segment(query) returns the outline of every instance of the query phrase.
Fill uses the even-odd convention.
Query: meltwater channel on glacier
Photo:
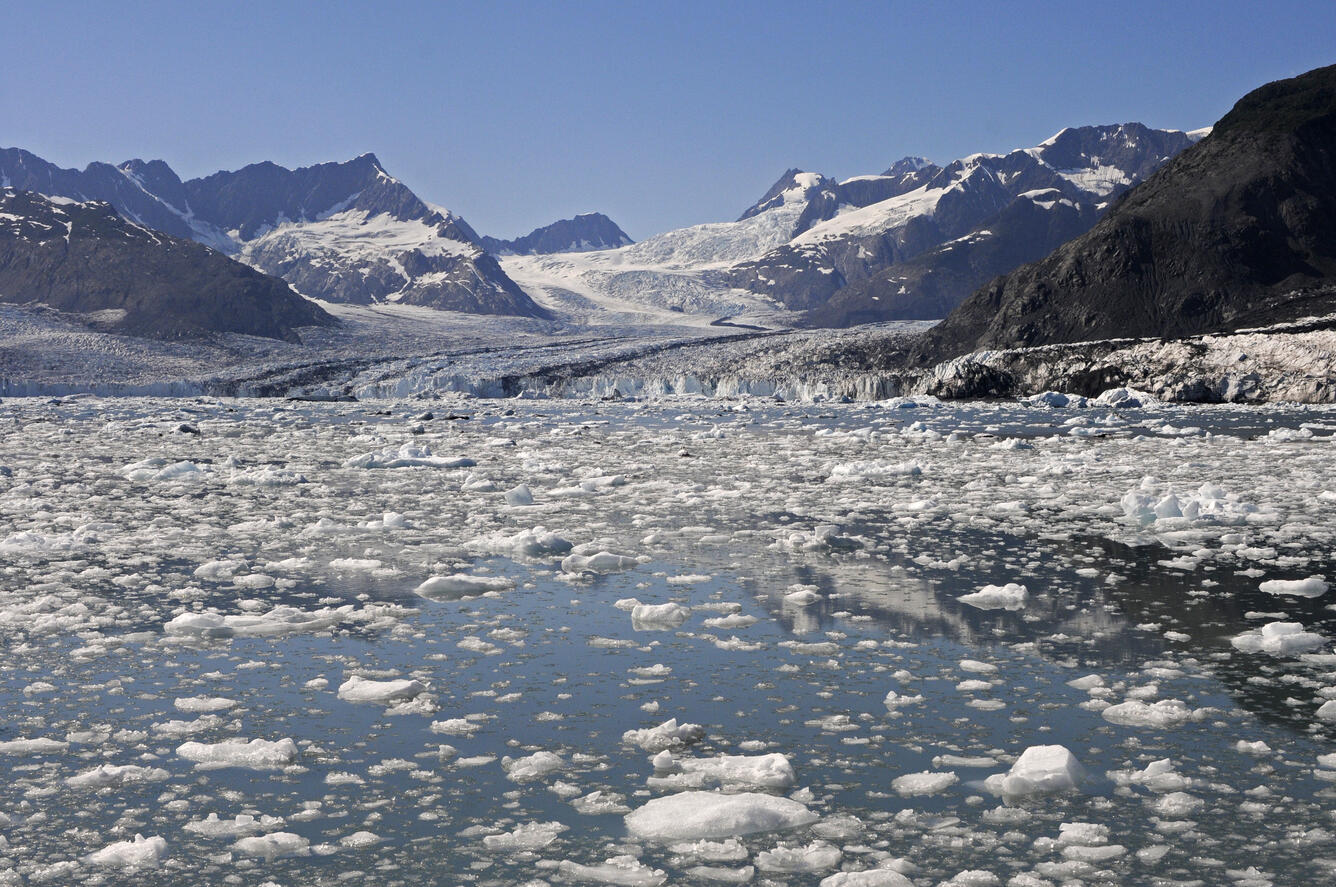
[[[1054,408],[1034,403],[940,404],[928,400],[798,407],[756,399],[627,403],[459,400],[344,404],[74,398],[7,400],[0,408],[0,766],[0,884],[474,885],[743,883],[804,885],[1313,884],[1336,880],[1336,626],[1328,596],[1336,501],[1336,414],[1330,408]]]

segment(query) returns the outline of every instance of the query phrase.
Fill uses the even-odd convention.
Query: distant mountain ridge
[[[0,187],[0,301],[17,304],[39,304],[79,316],[93,327],[109,331],[162,338],[186,338],[213,332],[231,332],[296,341],[298,327],[333,325],[335,319],[280,280],[246,266],[194,241],[157,232],[124,219],[106,202],[82,202]]]
[[[509,241],[487,236],[480,238],[481,245],[494,255],[528,255],[612,249],[633,244],[632,239],[606,215],[594,212],[578,214],[573,219],[564,219],[536,229],[524,236]]]
[[[1184,152],[1122,198],[1094,228],[1035,263],[1022,267],[979,290],[931,333],[921,349],[921,359],[931,360],[984,348],[1003,348],[1126,337],[1175,336],[1256,326],[1336,311],[1336,65],[1261,87],[1242,98],[1199,144]]]
[[[543,317],[547,314],[509,279],[463,219],[426,203],[384,169],[372,153],[345,162],[320,164],[292,170],[267,162],[183,182],[164,161],[130,160],[118,166],[95,162],[82,171],[61,169],[22,149],[0,149],[0,182],[15,188],[78,200],[101,200],[112,204],[125,218],[170,235],[194,239],[290,282],[304,294],[332,301],[361,303],[396,302],[474,313]]]

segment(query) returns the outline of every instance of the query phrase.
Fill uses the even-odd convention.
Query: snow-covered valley
[[[801,405],[754,397],[645,401],[482,399],[442,393],[439,400],[296,403],[257,399],[7,398],[0,408],[0,515],[3,755],[11,776],[0,790],[0,879],[10,883],[611,884],[724,883],[855,885],[1238,884],[1325,883],[1336,868],[1331,814],[1336,665],[1331,649],[1333,414],[1331,406],[1135,407],[1131,401],[941,404],[929,398]]]

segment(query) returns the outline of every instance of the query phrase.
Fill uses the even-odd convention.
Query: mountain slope
[[[964,303],[926,339],[919,357],[933,359],[977,349],[1079,341],[1126,336],[1178,336],[1219,329],[1234,329],[1336,310],[1336,81],[1336,65],[1262,87],[1242,98],[1205,138],[1126,195],[1092,230],[1041,260],[995,280]]]
[[[292,170],[267,162],[184,182],[162,161],[131,160],[118,167],[92,163],[82,172],[61,169],[17,148],[0,151],[0,179],[16,187],[79,200],[98,199],[110,202],[127,219],[174,236],[189,237],[233,255],[263,271],[282,277],[308,295],[334,301],[365,303],[392,301],[467,312],[542,317],[546,313],[524,294],[483,249],[475,232],[458,216],[425,203],[400,182],[386,173],[375,156],[367,153],[347,162],[322,164]]]
[[[992,276],[1016,266],[989,260],[931,275],[928,269],[901,275],[889,270],[958,239],[992,227],[989,223],[1018,199],[1030,206],[1040,205],[1069,217],[1059,224],[1030,224],[1036,238],[1026,242],[1013,224],[1011,248],[993,251],[994,258],[1015,254],[1035,258],[1058,244],[1043,235],[1051,228],[1073,235],[1086,229],[1071,227],[1071,208],[1087,227],[1112,198],[1190,144],[1193,138],[1182,132],[1154,130],[1136,123],[1064,130],[1038,146],[1003,154],[976,154],[939,167],[917,158],[906,158],[880,176],[860,177],[836,184],[820,205],[813,204],[792,240],[767,254],[732,268],[729,278],[734,285],[776,299],[791,309],[810,311],[809,322],[844,326],[860,317],[879,320],[916,318],[928,303],[951,308]],[[920,293],[916,283],[926,274],[936,279],[933,286]],[[1057,192],[1050,200],[1030,200],[1038,192]]]
[[[107,202],[80,203],[7,188],[0,190],[0,301],[21,304],[39,303],[64,312],[82,315],[98,329],[163,338],[184,338],[212,332],[232,332],[295,341],[297,327],[334,324],[334,318],[294,292],[285,283],[232,260],[200,244],[152,231],[123,219]]]
[[[611,249],[629,245],[634,242],[610,218],[600,213],[582,213],[571,219],[564,219],[534,230],[528,234],[512,240],[505,240],[484,236],[478,242],[493,255],[526,255]]]

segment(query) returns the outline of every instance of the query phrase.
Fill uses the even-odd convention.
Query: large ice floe
[[[1336,532],[1336,409],[1328,407],[1181,407],[1125,391],[1101,399],[1052,394],[1026,402],[944,404],[926,396],[844,404],[815,388],[769,387],[761,398],[711,382],[712,397],[490,400],[435,391],[404,401],[10,398],[0,404],[0,703],[1,707],[0,884],[129,883],[160,884],[787,884],[793,887],[1110,884],[1322,884],[1336,880],[1336,656],[1328,587]],[[397,386],[394,367],[370,367],[364,391]]]

